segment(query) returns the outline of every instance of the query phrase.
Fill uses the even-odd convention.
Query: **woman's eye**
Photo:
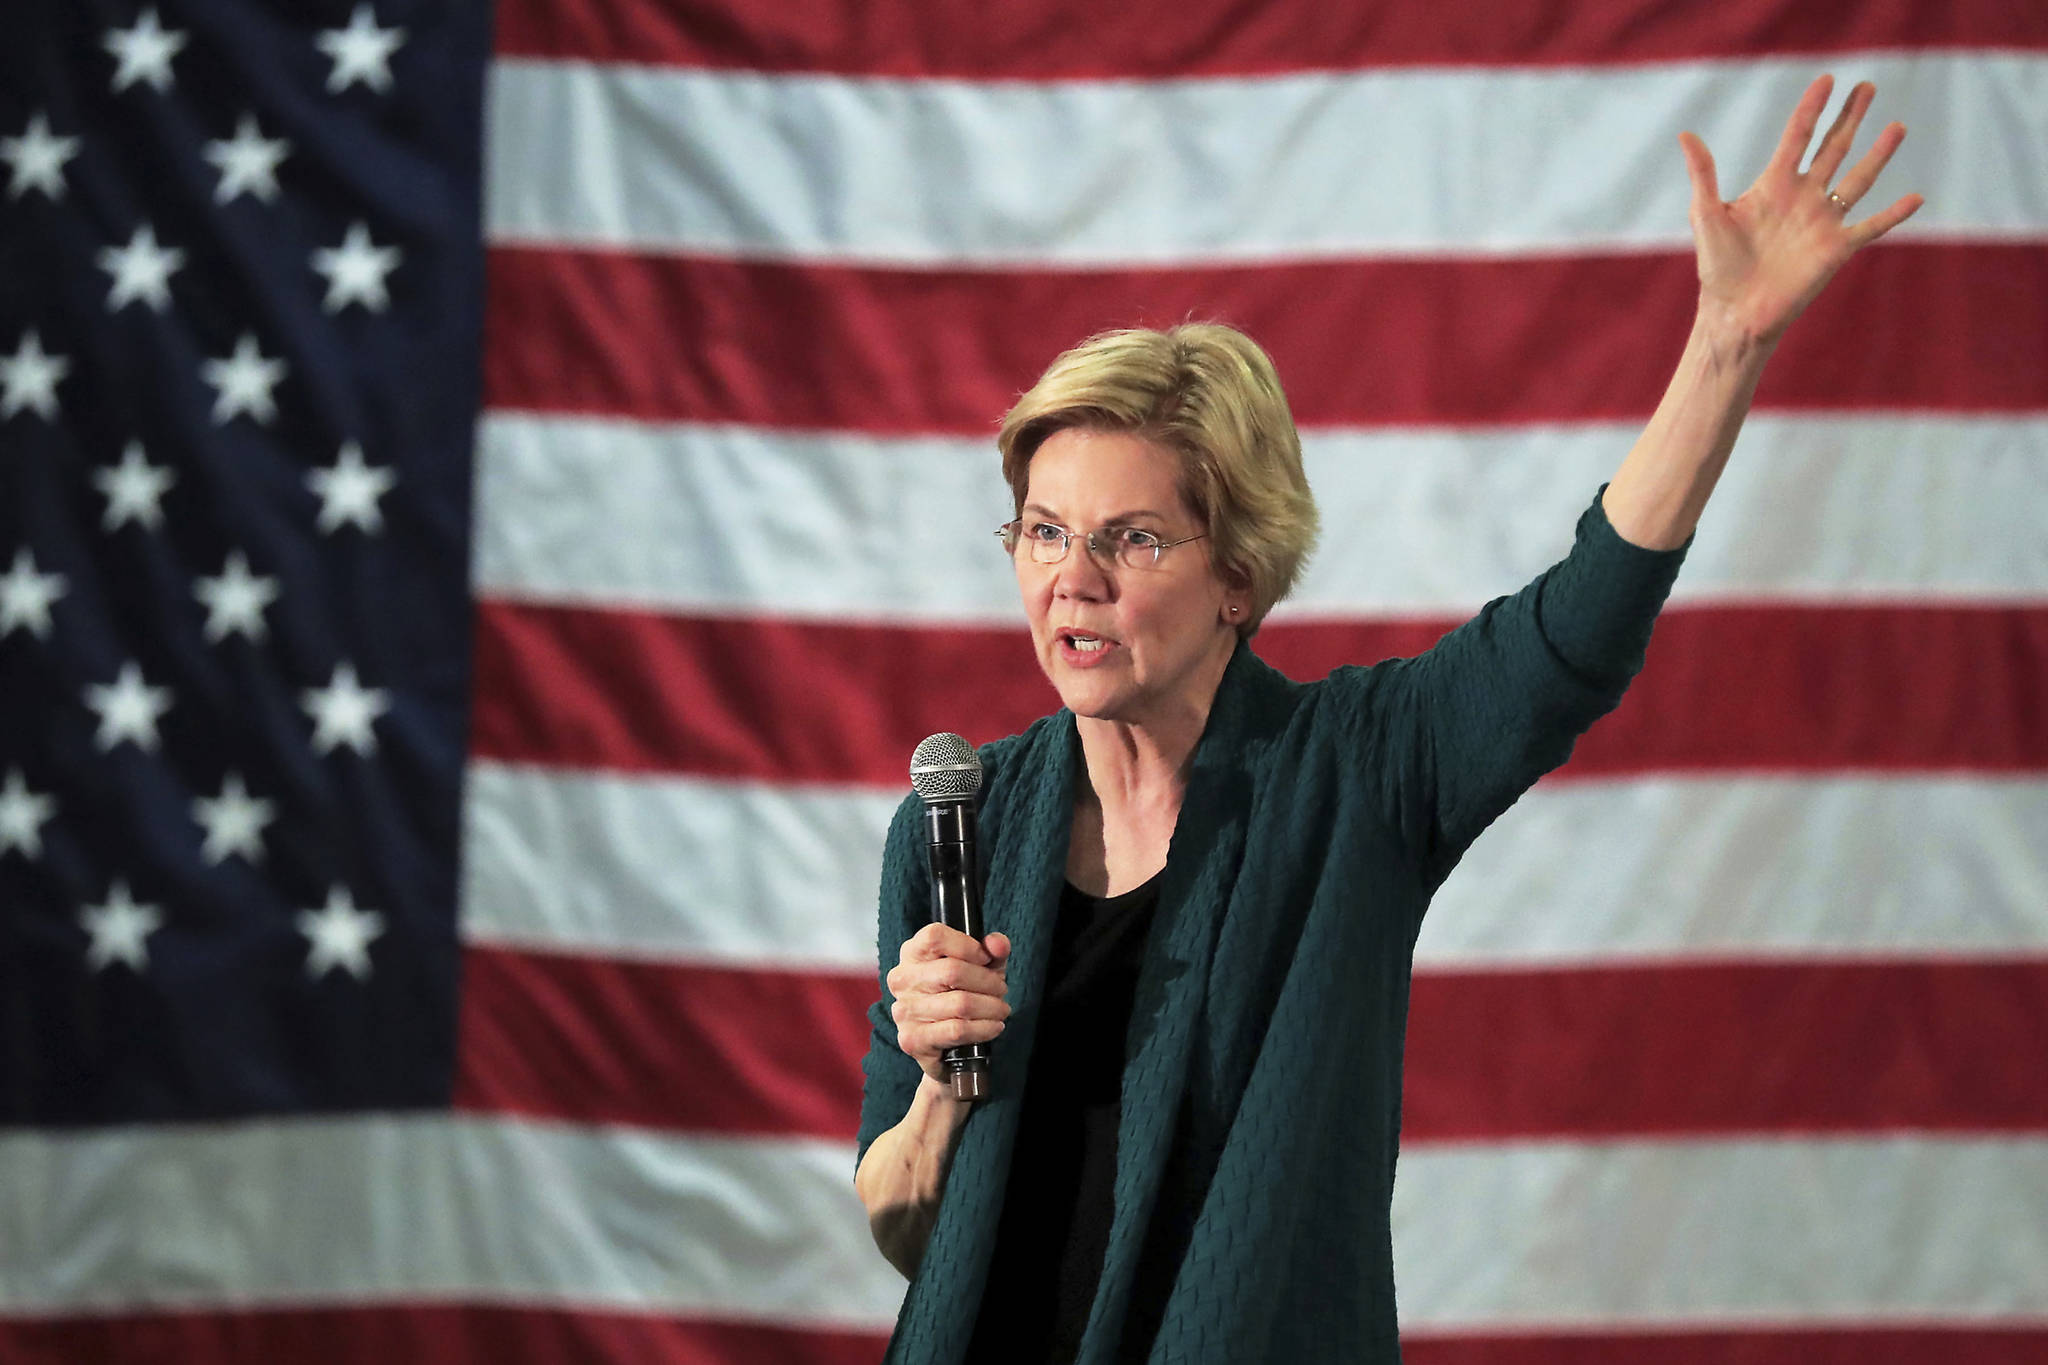
[[[1030,539],[1047,542],[1055,541],[1064,537],[1066,533],[1063,528],[1051,523],[1043,522],[1033,522],[1026,525],[1026,536]]]
[[[1152,549],[1161,543],[1157,536],[1146,530],[1135,528],[1121,528],[1117,533],[1117,542],[1121,548],[1136,550]]]

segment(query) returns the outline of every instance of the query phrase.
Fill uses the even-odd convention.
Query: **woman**
[[[1061,357],[1008,415],[999,440],[1018,515],[1005,529],[1038,658],[1064,710],[983,750],[984,941],[930,924],[915,797],[898,812],[885,853],[880,937],[885,998],[875,1007],[856,1181],[882,1252],[911,1279],[889,1360],[1398,1360],[1389,1228],[1410,954],[1428,898],[1473,838],[1621,698],[1776,341],[1848,257],[1918,209],[1913,195],[1858,223],[1846,219],[1905,136],[1897,123],[1831,188],[1874,92],[1860,84],[1801,172],[1831,80],[1806,90],[1767,169],[1738,201],[1722,203],[1707,148],[1683,134],[1700,280],[1698,315],[1676,372],[1645,431],[1581,519],[1573,552],[1514,597],[1498,600],[1427,653],[1296,685],[1261,664],[1245,642],[1293,581],[1316,528],[1291,417],[1264,353],[1228,328],[1201,326],[1100,336]],[[974,1107],[950,1099],[939,1060],[947,1046],[998,1039],[991,1097]]]

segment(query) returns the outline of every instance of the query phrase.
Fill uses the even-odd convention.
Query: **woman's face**
[[[1020,540],[1012,557],[1039,661],[1067,708],[1079,716],[1142,724],[1194,709],[1205,715],[1215,681],[1237,642],[1229,607],[1246,609],[1247,595],[1227,588],[1213,572],[1207,538],[1165,550],[1152,568],[1132,569],[1090,554],[1084,536],[1076,535],[1061,563],[1035,563],[1027,542],[1034,523],[1050,523],[1077,533],[1109,527],[1137,527],[1171,543],[1206,531],[1179,491],[1179,461],[1173,452],[1132,434],[1067,428],[1047,438],[1031,459]]]

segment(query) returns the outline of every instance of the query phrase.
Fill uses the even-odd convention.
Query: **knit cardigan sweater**
[[[1290,682],[1241,643],[1227,667],[1193,761],[1138,982],[1125,1053],[1111,1229],[1080,1365],[1130,1359],[1234,1365],[1287,1360],[1399,1361],[1389,1215],[1400,1125],[1402,1057],[1413,945],[1429,898],[1475,837],[1545,772],[1566,761],[1579,734],[1621,699],[1684,553],[1642,550],[1615,534],[1595,496],[1566,558],[1414,658],[1339,669],[1318,683]],[[980,857],[986,927],[1011,937],[1008,1027],[992,1048],[991,1091],[963,1125],[924,1258],[907,1291],[886,1360],[921,1365],[956,1365],[972,1333],[999,1220],[1065,868],[1080,755],[1074,718],[1065,709],[981,750]],[[885,844],[879,922],[882,998],[872,1011],[858,1154],[905,1115],[923,1072],[898,1046],[885,976],[931,912],[918,800],[899,808]]]

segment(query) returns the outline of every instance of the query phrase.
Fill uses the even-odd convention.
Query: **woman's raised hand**
[[[944,1050],[958,1045],[989,1042],[1002,1032],[1010,1010],[1004,973],[1012,945],[1005,934],[990,933],[981,941],[934,921],[902,944],[898,964],[887,974],[887,985],[895,1000],[892,1011],[901,1049],[921,1065],[927,1076],[943,1083],[947,1079],[941,1060]]]
[[[1712,157],[1701,139],[1687,131],[1679,136],[1692,186],[1691,216],[1700,279],[1702,320],[1740,342],[1773,343],[1854,252],[1899,224],[1921,206],[1922,195],[1906,194],[1879,212],[1852,222],[1850,218],[1906,135],[1897,122],[1885,126],[1868,152],[1834,182],[1876,91],[1868,81],[1855,86],[1804,172],[1800,168],[1833,85],[1832,76],[1821,76],[1809,86],[1791,116],[1772,159],[1749,189],[1733,202],[1721,201]]]

